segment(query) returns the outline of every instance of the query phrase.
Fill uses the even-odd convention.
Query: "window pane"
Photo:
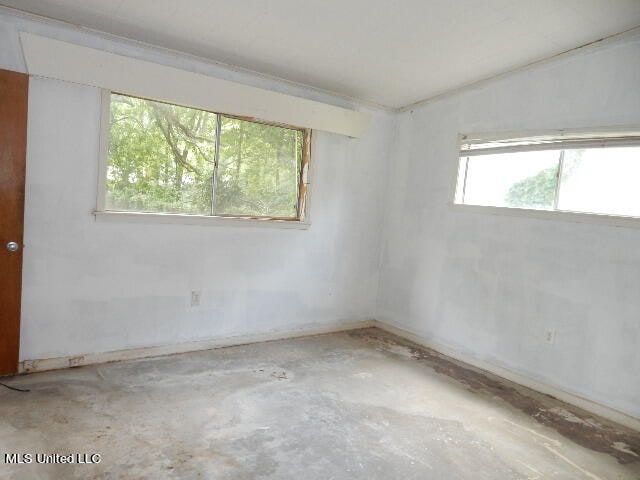
[[[295,218],[297,214],[299,171],[302,157],[303,139],[303,131],[267,125],[222,116],[219,162],[216,184],[214,213],[219,214],[261,216]]]
[[[475,205],[496,206],[541,209],[553,209],[560,152],[556,150],[550,151],[540,151],[496,154],[475,156],[468,157],[463,203]]]
[[[634,216],[640,216],[640,147],[622,147],[620,148],[601,148],[566,150],[564,159],[558,207],[561,210]]]
[[[216,115],[209,112],[115,94],[111,94],[110,138],[105,205],[107,210],[197,214],[210,214],[213,170],[215,155]]]

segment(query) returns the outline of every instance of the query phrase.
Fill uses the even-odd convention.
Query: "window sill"
[[[298,229],[307,229],[311,227],[309,221],[290,220],[281,220],[266,218],[225,217],[217,216],[190,215],[176,214],[131,212],[111,211],[93,211],[97,222],[137,223],[154,224],[175,224],[198,225],[223,226],[233,226],[267,228]]]
[[[565,211],[554,211],[530,209],[474,205],[450,203],[450,208],[455,211],[485,214],[535,218],[539,219],[592,224],[617,227],[636,228],[640,228],[640,217],[621,216],[604,214],[588,213]]]

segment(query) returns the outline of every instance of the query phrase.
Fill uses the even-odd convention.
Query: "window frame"
[[[478,205],[462,203],[463,198],[459,190],[461,169],[463,164],[461,157],[462,146],[468,138],[482,139],[488,142],[503,140],[545,136],[558,137],[576,135],[600,137],[619,132],[630,133],[639,138],[635,145],[640,146],[640,125],[624,125],[622,126],[613,126],[576,129],[537,130],[476,133],[466,134],[460,133],[457,137],[455,162],[448,205],[450,210],[459,213],[482,214],[551,220],[619,227],[640,228],[640,216],[633,216],[565,210],[557,210],[557,205],[560,182],[556,186],[556,194],[554,198],[554,210],[550,210],[516,207]],[[562,175],[562,161],[559,165],[559,175]]]
[[[310,224],[308,205],[311,191],[309,179],[312,151],[312,129],[249,117],[219,112],[209,112],[217,115],[218,127],[214,173],[214,182],[217,176],[219,148],[219,125],[222,116],[229,118],[299,131],[303,133],[302,155],[297,185],[296,217],[281,217],[223,214],[215,214],[205,215],[174,213],[109,210],[105,209],[106,197],[106,186],[109,158],[111,99],[112,93],[150,101],[163,102],[159,100],[132,95],[108,89],[101,89],[101,103],[99,152],[96,207],[93,213],[98,221],[106,221],[146,223],[169,223],[203,225],[218,225],[269,226],[283,228],[304,229],[309,228]],[[186,106],[186,108],[199,109],[196,107]],[[215,200],[212,196],[212,209]],[[164,102],[173,105],[179,104]]]

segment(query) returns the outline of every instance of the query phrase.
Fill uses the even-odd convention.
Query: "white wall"
[[[35,359],[239,335],[293,330],[302,327],[370,319],[374,314],[379,254],[379,219],[384,200],[381,195],[394,118],[383,111],[374,111],[371,126],[360,140],[317,131],[314,135],[309,207],[312,226],[307,230],[250,227],[114,223],[97,223],[90,212],[95,208],[97,187],[100,92],[95,88],[48,79],[32,78],[30,83],[21,346],[21,359]],[[23,30],[151,60],[236,81],[345,106],[346,101],[315,92],[148,49],[108,40],[77,30],[34,22],[0,11],[0,68],[25,71],[16,34]],[[190,291],[202,290],[201,307],[190,307]]]
[[[640,229],[458,212],[449,209],[456,157],[456,137],[459,132],[551,129],[640,124],[640,37],[635,35],[512,74],[395,116],[376,110],[367,135],[358,141],[323,133],[315,134],[310,211],[313,225],[308,231],[237,227],[95,223],[92,214],[96,193],[99,92],[94,88],[37,78],[31,81],[21,357],[25,360],[245,334],[253,334],[344,321],[378,318],[465,353],[640,417]],[[75,30],[33,21],[0,10],[0,68],[25,71],[16,32],[22,30],[345,107],[364,108],[315,91]],[[203,290],[202,306],[189,308],[190,290]],[[554,345],[545,343],[545,330],[557,331]]]
[[[490,81],[480,86],[432,102],[401,114],[390,182],[377,318],[400,326],[430,340],[486,361],[524,374],[640,418],[640,229],[452,211],[452,176],[457,165],[456,138],[459,133],[508,131],[640,124],[640,35],[636,34],[614,42],[591,48]],[[546,343],[545,330],[556,330],[555,344]]]

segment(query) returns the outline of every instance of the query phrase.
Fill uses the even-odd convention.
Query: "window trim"
[[[297,188],[296,217],[277,217],[227,214],[217,214],[205,215],[109,210],[105,209],[107,172],[109,163],[108,155],[110,138],[110,110],[112,94],[119,94],[152,101],[156,100],[114,91],[107,89],[101,89],[101,102],[99,152],[96,207],[93,213],[97,221],[115,221],[153,223],[162,223],[204,225],[208,224],[219,225],[270,226],[284,228],[305,229],[310,227],[308,204],[310,193],[309,171],[311,164],[311,153],[312,133],[311,129],[249,117],[218,112],[210,112],[217,115],[217,138],[215,142],[219,142],[220,119],[222,116],[271,126],[296,130],[303,132],[303,149]],[[215,182],[218,163],[219,147],[216,143],[216,154],[213,179]],[[212,211],[214,207],[214,198],[212,198]]]
[[[122,211],[96,211],[93,212],[96,222],[121,223],[154,224],[212,225],[213,226],[233,226],[260,227],[304,230],[310,228],[311,224],[308,219],[304,221],[290,220],[280,220],[267,217],[256,218],[256,217],[230,217],[163,213],[132,212]]]
[[[617,132],[640,134],[640,125],[623,125],[621,126],[593,127],[577,129],[533,130],[480,133],[465,134],[461,133],[457,135],[457,144],[451,191],[448,203],[449,210],[459,213],[482,214],[549,220],[630,228],[640,228],[640,216],[631,216],[564,210],[550,210],[526,208],[465,204],[457,201],[463,199],[459,194],[458,190],[461,165],[461,158],[462,144],[470,138],[491,141],[506,139],[549,136],[559,137],[566,135],[600,136],[609,134],[613,136]],[[639,141],[630,141],[629,144],[640,145]],[[466,183],[466,178],[462,188]]]
[[[636,228],[640,229],[640,217],[620,216],[616,216],[605,214],[575,212],[562,210],[541,210],[510,207],[483,206],[479,205],[458,204],[449,201],[448,205],[450,210],[456,213],[461,213],[500,216],[506,216],[576,223],[581,223],[615,227]]]

